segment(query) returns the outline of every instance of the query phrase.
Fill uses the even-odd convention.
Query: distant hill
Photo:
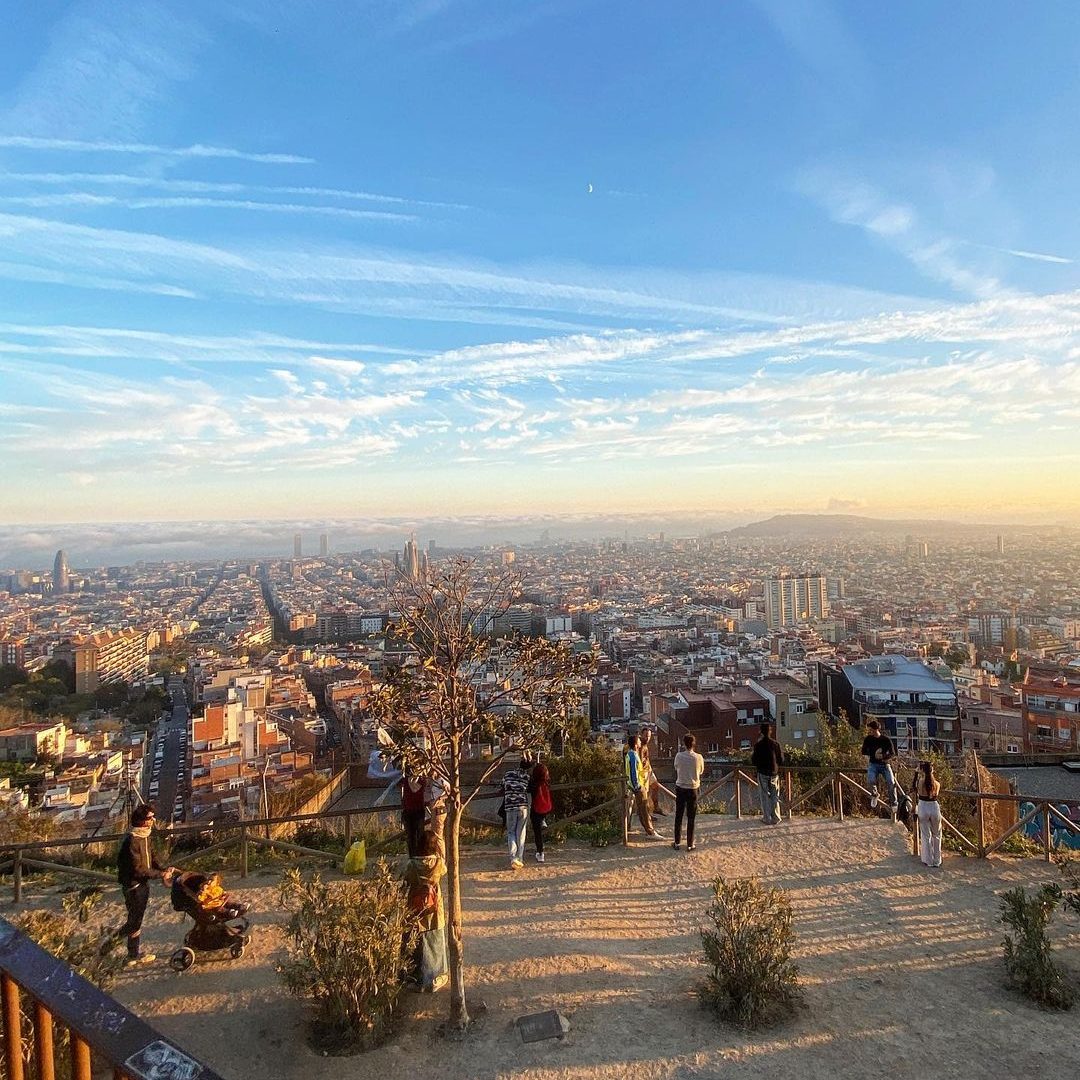
[[[925,536],[929,534],[939,535],[945,533],[992,533],[1001,527],[982,524],[966,524],[952,521],[905,519],[880,519],[850,514],[783,514],[727,531],[728,536],[825,538],[874,534]]]

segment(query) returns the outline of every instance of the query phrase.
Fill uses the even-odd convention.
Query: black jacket
[[[752,754],[752,764],[760,772],[767,775],[776,775],[784,763],[782,747],[775,739],[763,736],[754,746]]]
[[[152,844],[152,837],[141,838],[129,833],[124,838],[119,849],[117,866],[119,883],[126,888],[159,876],[167,868],[159,863]]]

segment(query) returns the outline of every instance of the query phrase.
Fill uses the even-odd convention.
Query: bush
[[[709,799],[698,804],[697,809],[697,815],[725,815],[729,813],[729,807],[727,801],[722,799]]]
[[[586,811],[618,797],[620,792],[619,777],[622,766],[621,752],[597,743],[569,748],[561,758],[552,758],[547,761],[552,784],[592,782],[591,786],[553,792],[554,809],[550,817],[555,821]],[[620,810],[616,806],[600,812],[592,821],[608,821],[617,826]]]
[[[296,868],[286,871],[278,891],[281,905],[291,916],[285,930],[288,957],[276,967],[289,991],[315,1004],[312,1041],[318,1050],[336,1054],[351,1053],[380,1045],[392,1032],[397,1018],[397,1004],[416,942],[415,921],[407,906],[405,885],[381,860],[366,878],[325,884],[318,875],[305,879]]]
[[[112,934],[112,929],[96,910],[101,898],[101,889],[90,887],[64,897],[62,911],[38,910],[22,914],[12,921],[41,947],[69,965],[81,976],[105,991],[110,989],[125,960],[125,953],[109,947],[117,943]],[[57,1078],[70,1076],[70,1034],[65,1025],[57,1023],[53,1032]],[[22,1053],[27,1069],[34,1043],[34,1023],[32,1014],[26,1011],[27,1001],[24,997],[22,1016]],[[0,1077],[7,1075],[0,1062]]]
[[[1003,894],[1000,903],[1000,919],[1015,935],[1006,934],[1004,941],[1004,956],[1008,985],[1046,1008],[1067,1009],[1073,1005],[1076,994],[1063,969],[1052,957],[1052,947],[1047,934],[1053,911],[1061,896],[1060,890],[1050,886],[1032,894],[1020,886]]]
[[[712,968],[700,992],[701,1002],[720,1017],[746,1027],[764,1026],[778,1022],[803,1003],[797,966],[790,960],[795,939],[790,901],[783,889],[765,887],[755,878],[728,881],[719,876],[713,883],[714,898],[707,915],[714,928],[703,930],[701,936],[707,964]]]
[[[621,830],[617,824],[606,819],[592,823],[574,823],[564,827],[561,838],[581,840],[587,842],[591,847],[598,848],[607,847],[621,839]]]

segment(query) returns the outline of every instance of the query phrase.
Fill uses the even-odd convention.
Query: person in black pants
[[[684,749],[677,754],[674,761],[676,776],[676,800],[673,849],[678,850],[680,846],[683,819],[685,814],[687,828],[687,851],[693,851],[695,847],[694,838],[698,792],[704,768],[704,758],[694,750],[696,741],[694,734],[686,734],[683,739]]]
[[[165,880],[174,872],[174,868],[161,866],[151,844],[151,834],[155,815],[152,806],[142,805],[133,810],[131,817],[131,829],[122,841],[118,855],[118,880],[121,886],[128,919],[112,936],[108,945],[122,937],[127,939],[128,966],[153,962],[156,958],[154,954],[141,952],[141,931],[149,896],[150,881],[154,878]]]
[[[531,769],[528,788],[531,801],[530,808],[530,823],[535,846],[535,858],[538,863],[544,863],[545,857],[543,835],[546,815],[553,811],[553,802],[550,787],[550,774],[547,766],[538,761]]]

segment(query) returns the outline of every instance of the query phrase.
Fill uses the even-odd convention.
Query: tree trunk
[[[449,794],[449,808],[446,841],[448,924],[447,930],[450,983],[450,1026],[460,1029],[467,1027],[470,1021],[466,1002],[462,935],[461,880],[459,859],[460,849],[460,826],[463,813],[460,786],[458,747],[455,739],[451,744],[451,776],[453,780]]]

